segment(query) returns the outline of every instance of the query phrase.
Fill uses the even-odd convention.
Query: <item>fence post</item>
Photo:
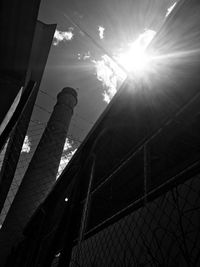
[[[145,143],[144,146],[143,150],[144,156],[144,198],[145,196],[144,201],[145,206],[148,200],[147,199],[148,192],[150,191],[150,152],[148,143]]]
[[[87,223],[89,212],[90,207],[91,195],[90,195],[93,183],[94,174],[95,166],[95,155],[92,155],[92,166],[90,176],[89,183],[88,187],[87,194],[84,207],[83,214],[81,222],[81,225],[79,239],[79,245],[80,245],[84,237],[85,229],[87,225]]]
[[[83,211],[83,213],[81,221],[80,231],[78,243],[78,247],[79,247],[84,236],[85,230],[85,228],[87,224],[88,213],[90,204],[90,194],[92,186],[93,179],[94,175],[95,161],[94,155],[92,155],[92,166],[89,181],[88,187],[87,194]],[[73,248],[74,231],[71,229],[73,229],[73,225],[69,225],[68,230],[68,235],[66,236],[68,240],[65,245],[61,254],[61,256],[59,262],[58,267],[65,267],[70,265],[72,248]],[[74,222],[74,218],[76,219],[72,213],[71,223],[73,224]],[[77,201],[75,206],[74,204],[73,212],[77,213],[76,212],[76,205],[78,204]],[[76,186],[79,191],[80,189],[80,188],[79,184]],[[76,202],[77,200],[77,196],[75,196],[76,198]],[[79,195],[78,193],[78,197],[79,199]],[[70,230],[72,230],[71,232],[70,234]],[[80,179],[81,178],[77,179],[80,180]]]

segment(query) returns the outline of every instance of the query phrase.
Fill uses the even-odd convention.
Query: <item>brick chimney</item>
[[[0,245],[1,251],[3,247],[8,251],[17,242],[21,239],[23,230],[30,218],[34,212],[47,195],[56,181],[56,177],[66,138],[74,107],[77,103],[77,92],[72,88],[66,87],[57,95],[57,102],[39,143],[22,181],[14,200],[8,213],[1,230],[0,231]],[[0,252],[0,257],[3,256],[2,252]]]

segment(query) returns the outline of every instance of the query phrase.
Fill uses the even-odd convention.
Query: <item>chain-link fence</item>
[[[30,110],[30,105],[27,105],[27,109],[22,113],[19,121],[11,133],[9,139],[0,155],[1,173],[1,191],[4,193],[1,196],[1,205],[0,226],[1,230],[0,234],[1,256],[4,257],[8,252],[23,236],[24,227],[30,217],[51,189],[80,144],[80,140],[74,140],[70,133],[66,136],[66,131],[55,133],[55,130],[46,127],[47,123],[40,122],[40,112],[32,115],[32,119],[30,121],[30,117],[32,110]],[[46,153],[46,160],[44,157],[38,158],[33,156],[36,151],[42,135],[43,137],[48,136],[48,143],[45,148],[52,153]],[[37,164],[32,164],[32,176],[33,180],[28,182],[28,190],[23,191],[24,177],[27,176],[28,169],[30,164],[33,160],[37,161]],[[48,174],[45,170],[42,174],[45,164],[48,169]],[[51,137],[53,134],[57,136],[57,139]],[[31,203],[30,208],[26,203]],[[34,103],[30,102],[33,108]],[[19,203],[21,203],[22,207],[19,207]],[[37,182],[41,183],[40,186]],[[16,204],[18,207],[16,210]]]
[[[200,184],[199,175],[181,185],[176,186],[153,201],[148,203],[106,228],[102,230],[75,246],[73,250],[70,266],[148,266],[199,266],[200,262],[200,218],[199,214],[200,204],[200,198],[199,194]]]
[[[92,153],[88,154],[88,159],[80,171],[74,177],[74,185],[75,191],[65,193],[69,198],[65,208],[59,204],[56,209],[61,211],[64,216],[60,215],[52,224],[55,228],[51,233],[51,237],[41,246],[45,251],[44,244],[47,246],[46,255],[43,260],[38,261],[38,266],[42,266],[42,262],[50,257],[50,252],[55,254],[51,266],[143,266],[199,266],[200,262],[199,240],[200,236],[200,201],[199,158],[200,154],[199,131],[199,120],[198,105],[195,98],[195,103],[191,102],[194,113],[189,113],[191,106],[187,105],[174,117],[166,122],[164,126],[156,131],[151,137],[105,175],[105,169],[102,170],[102,164],[105,160],[107,152],[112,160],[112,151],[101,150],[101,138],[97,142],[99,149]],[[60,196],[60,200],[64,206],[64,196]],[[185,119],[186,113],[188,117],[187,123]],[[117,149],[121,147],[116,143]],[[55,212],[50,216],[54,216]]]
[[[50,116],[51,112],[45,108],[41,111],[41,106],[37,104],[38,102],[45,101],[52,99],[51,105],[56,102],[56,98],[49,95],[50,94],[45,93],[45,100],[43,95],[40,94],[36,103],[34,106],[34,113],[31,120],[29,116],[27,116],[27,112],[29,112],[30,104],[24,111],[21,115],[21,118],[19,122],[13,130],[10,135],[11,137],[6,143],[0,154],[0,165],[1,177],[5,176],[10,178],[11,176],[13,177],[10,181],[9,189],[5,196],[5,198],[1,201],[3,205],[1,208],[0,225],[2,225],[8,212],[26,171],[36,149],[42,135],[47,125],[47,122],[41,122],[41,117],[45,117],[45,121]],[[66,140],[63,152],[61,158],[57,175],[56,176],[55,181],[60,175],[80,144],[82,142],[70,134],[68,134]],[[56,156],[57,145],[55,139],[53,144],[54,148],[52,150],[53,154],[48,156],[52,158],[53,163]],[[44,115],[40,116],[43,110]],[[41,162],[42,165],[45,162]],[[33,102],[31,105],[35,104]]]
[[[116,127],[98,133],[97,138],[87,146],[80,149],[52,192],[39,208],[25,229],[24,236],[13,250],[8,266],[13,266],[12,259],[17,266],[57,266],[61,267],[68,266],[166,266],[199,266],[200,212],[200,198],[199,191],[200,187],[199,174],[200,167],[199,115],[198,108],[199,94],[194,99],[173,117],[169,119],[147,139],[128,153],[124,149],[127,139],[123,139],[124,133],[122,129],[115,134]],[[33,141],[33,136],[41,131],[41,124],[31,122],[33,133],[31,138],[30,129],[26,135]],[[75,148],[68,137],[65,147],[68,154]],[[51,156],[53,162],[56,155],[56,142]],[[36,166],[39,172],[44,162],[40,162]],[[128,132],[131,140],[133,134]],[[191,105],[194,112],[187,112],[191,110]],[[51,172],[51,163],[48,168]],[[48,179],[46,171],[44,175]],[[29,200],[32,194],[29,192]],[[187,123],[184,117],[188,118]]]
[[[39,125],[34,122],[30,122],[29,127],[28,133],[26,136],[20,153],[19,160],[16,167],[13,180],[10,187],[3,207],[1,213],[0,219],[0,223],[3,224],[5,218],[19,187],[23,177],[29,164],[39,140],[41,135],[41,131],[44,130],[44,126]],[[14,158],[14,153],[8,150],[7,153],[11,152],[10,153]],[[3,156],[6,152],[4,149],[1,154]],[[12,167],[12,162],[8,162],[10,163],[9,165],[11,169]],[[14,143],[16,146],[17,147],[17,143]]]

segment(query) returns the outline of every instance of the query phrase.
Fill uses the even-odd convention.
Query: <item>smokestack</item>
[[[9,249],[14,243],[20,240],[24,228],[36,209],[46,197],[55,182],[66,138],[74,107],[77,103],[77,93],[73,88],[66,87],[57,95],[57,102],[43,134],[27,170],[6,218],[0,233],[0,251],[8,244]],[[4,255],[0,252],[0,256],[0,257]],[[5,234],[5,238],[1,237]]]

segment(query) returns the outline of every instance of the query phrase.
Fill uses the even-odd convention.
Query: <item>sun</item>
[[[128,43],[128,47],[123,53],[123,51],[116,55],[115,58],[118,63],[123,66],[126,71],[131,74],[131,73],[139,75],[143,73],[149,69],[150,67],[151,57],[146,51],[146,49],[149,44],[153,38],[155,36],[156,32],[152,30],[145,30],[144,33],[140,34],[138,38],[133,42],[129,44]]]
[[[112,98],[115,94],[117,90],[121,83],[125,80],[127,76],[137,78],[137,77],[141,78],[142,76],[144,79],[152,67],[152,57],[147,53],[146,49],[154,37],[156,33],[155,31],[148,29],[139,35],[137,39],[130,43],[124,45],[116,51],[113,50],[112,57],[106,55],[102,55],[100,60],[96,61],[96,60],[91,61],[95,64],[97,79],[102,82],[105,89],[103,95],[105,102],[109,103]]]

